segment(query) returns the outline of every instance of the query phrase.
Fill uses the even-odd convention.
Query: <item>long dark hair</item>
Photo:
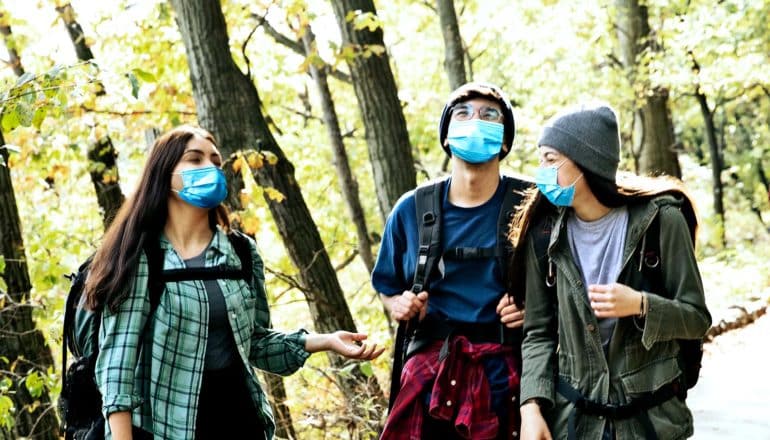
[[[173,170],[183,155],[188,142],[194,137],[200,137],[217,145],[212,135],[207,131],[200,128],[188,126],[180,126],[169,131],[156,140],[151,150],[135,192],[122,205],[108,230],[90,265],[89,272],[84,291],[86,308],[95,309],[106,305],[113,313],[126,298],[132,286],[131,278],[136,271],[141,253],[146,245],[158,240],[168,218],[168,198],[171,192],[171,178]],[[223,204],[209,211],[209,225],[213,230],[218,223],[226,230],[230,229],[227,211]]]

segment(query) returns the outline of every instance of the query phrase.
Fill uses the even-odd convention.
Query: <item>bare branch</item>
[[[135,116],[149,114],[166,114],[171,113],[191,116],[195,116],[197,113],[191,110],[173,110],[173,109],[164,111],[142,110],[138,110],[122,112],[113,110],[92,108],[85,105],[81,105],[80,108],[85,111],[93,113],[114,115],[121,116]]]
[[[272,26],[266,19],[267,18],[256,13],[252,13],[252,17],[257,19],[257,27],[261,26],[265,29],[266,33],[272,37],[277,42],[287,47],[296,53],[304,57],[308,56],[300,40],[295,40],[283,34]],[[331,76],[340,81],[350,84],[352,80],[348,74],[334,68],[327,63],[324,63],[323,69],[327,75]]]

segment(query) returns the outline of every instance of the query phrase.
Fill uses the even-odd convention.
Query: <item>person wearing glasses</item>
[[[404,322],[419,320],[406,348],[407,358],[400,376],[394,367],[394,378],[400,380],[381,439],[437,438],[510,439],[518,437],[519,339],[511,335],[523,325],[524,312],[507,293],[502,255],[494,254],[498,240],[505,240],[506,226],[501,238],[498,229],[498,220],[507,192],[528,186],[526,181],[500,175],[500,161],[511,151],[515,128],[511,105],[500,89],[492,84],[468,83],[451,93],[442,113],[439,125],[439,143],[451,159],[451,176],[426,185],[433,185],[440,199],[441,248],[443,253],[427,271],[425,288],[412,291],[420,255],[420,233],[423,217],[417,218],[415,190],[408,192],[401,197],[388,217],[371,282],[394,320]],[[475,256],[465,258],[456,251],[474,249]]]

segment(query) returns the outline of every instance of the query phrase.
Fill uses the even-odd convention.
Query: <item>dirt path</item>
[[[688,404],[693,412],[695,423],[695,440],[735,439],[744,440],[770,440],[770,314],[766,314],[750,325],[742,329],[731,331],[715,338],[713,342],[705,346],[703,365],[699,381],[688,397]]]

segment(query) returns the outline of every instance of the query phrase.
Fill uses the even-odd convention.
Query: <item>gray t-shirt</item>
[[[624,207],[614,208],[600,219],[588,222],[580,220],[574,213],[569,217],[567,225],[570,246],[576,265],[580,271],[586,288],[592,284],[608,284],[616,282],[620,273],[628,223],[628,209]],[[611,335],[618,318],[598,319],[603,346],[606,354]]]
[[[204,370],[218,370],[230,366],[237,353],[227,314],[227,309],[223,294],[216,280],[204,280],[203,282],[207,293],[209,306],[209,316],[208,337],[204,365]],[[205,251],[196,257],[185,260],[186,267],[190,268],[205,267]]]

